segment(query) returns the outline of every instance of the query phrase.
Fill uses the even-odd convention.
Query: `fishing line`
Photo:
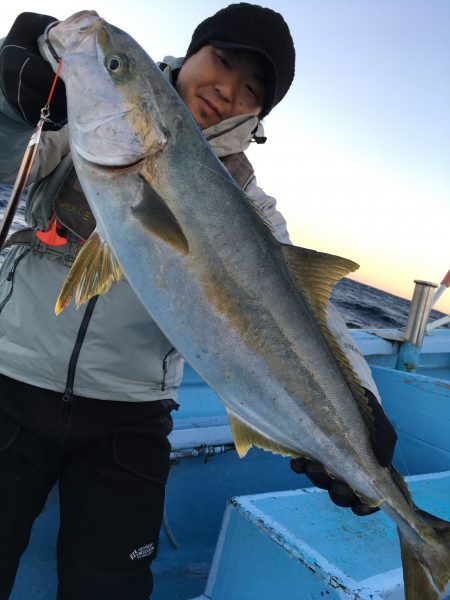
[[[398,450],[399,457],[401,460],[404,466],[405,472],[407,476],[410,476],[411,474],[408,468],[406,461],[404,457],[403,451],[400,443],[397,443],[396,449]]]
[[[49,94],[47,101],[45,105],[41,110],[41,120],[46,117],[43,117],[43,113],[46,112],[47,116],[46,114],[47,120],[50,112],[49,106],[53,95],[62,65],[62,58],[58,56],[58,65]]]

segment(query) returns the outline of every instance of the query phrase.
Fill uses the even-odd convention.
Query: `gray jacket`
[[[64,393],[109,400],[148,401],[175,397],[182,378],[183,360],[147,313],[126,281],[114,285],[108,293],[78,310],[72,304],[57,318],[54,313],[54,306],[73,259],[73,244],[67,244],[56,251],[35,242],[13,247],[0,269],[0,373],[35,386]],[[26,219],[29,227],[45,229],[52,211],[52,203],[67,169],[68,160],[62,160],[69,152],[67,132],[64,128],[57,132],[45,132],[30,178],[31,187],[27,198]],[[0,95],[0,182],[13,183],[31,133],[29,126],[18,117]],[[203,132],[217,154],[227,166],[227,157],[239,155],[251,144],[252,133],[258,125],[256,117],[246,116],[230,119]],[[261,209],[272,223],[276,237],[282,242],[289,243],[286,222],[276,208],[276,201],[258,186],[252,170],[247,169],[248,177],[240,182],[251,200]],[[343,323],[336,326],[344,349],[362,364],[359,375],[368,373],[367,365],[354,348]],[[165,73],[170,78],[173,68],[180,66],[180,60],[167,57]]]

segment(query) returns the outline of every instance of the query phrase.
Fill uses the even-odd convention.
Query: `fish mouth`
[[[124,165],[106,165],[98,163],[90,162],[98,169],[107,172],[120,172],[133,171],[138,169],[145,161],[147,157],[145,157],[137,160],[137,161]]]
[[[54,49],[59,55],[68,50],[72,50],[80,45],[87,36],[96,30],[101,29],[105,22],[95,11],[89,10],[84,10],[76,13],[67,19],[48,30],[48,41]]]
[[[92,159],[93,158],[85,156],[83,153],[77,152],[77,156],[82,162],[86,163],[92,167],[94,167],[98,170],[111,173],[133,171],[138,170],[148,158],[147,156],[140,157],[134,161],[128,162],[125,164],[108,164],[102,163]]]
[[[118,172],[135,170],[141,166],[153,153],[150,152],[142,155],[124,155],[123,157],[119,157],[116,163],[111,159],[103,160],[97,156],[86,151],[75,143],[73,143],[72,149],[82,161],[100,170],[107,172]]]
[[[136,170],[140,167],[147,161],[154,158],[162,152],[166,140],[162,143],[158,143],[147,144],[147,147],[141,148],[142,152],[126,151],[122,153],[120,150],[120,145],[109,155],[105,155],[102,147],[101,152],[90,151],[76,141],[72,139],[71,147],[73,152],[86,163],[95,166],[96,168],[106,172],[119,172]]]

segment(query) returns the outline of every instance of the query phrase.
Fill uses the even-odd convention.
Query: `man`
[[[142,307],[126,281],[115,284],[107,295],[93,298],[79,312],[70,306],[56,319],[52,308],[80,246],[95,226],[71,162],[65,125],[66,117],[64,86],[58,83],[51,107],[51,115],[32,174],[25,216],[30,227],[11,238],[12,249],[0,271],[0,600],[8,599],[20,556],[28,543],[30,529],[54,483],[59,480],[61,523],[58,539],[58,599],[141,600],[150,596],[152,585],[150,565],[156,553],[169,465],[171,412],[176,406],[176,393],[182,377],[182,359]],[[217,155],[237,182],[272,221],[277,239],[289,243],[285,220],[276,209],[276,202],[257,186],[253,170],[244,152],[252,141],[265,141],[260,122],[285,95],[293,81],[295,53],[288,27],[278,12],[241,2],[220,11],[197,26],[184,59],[166,58],[160,67],[181,95]],[[50,89],[54,74],[43,56],[49,57],[43,32],[55,19],[42,15],[20,14],[0,49],[0,83],[3,94],[0,100],[0,176],[3,183],[13,182],[24,148]],[[329,318],[367,388],[375,390],[364,361],[348,344],[348,335],[332,310]],[[333,499],[342,502],[342,493],[317,464],[295,461],[292,468],[316,478],[316,483],[329,487]],[[355,508],[358,501],[343,483],[345,502]],[[373,395],[374,417],[386,421]],[[391,454],[393,444],[385,444],[385,436],[377,442]],[[141,560],[130,558],[138,548]]]

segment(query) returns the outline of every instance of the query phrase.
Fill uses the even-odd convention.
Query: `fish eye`
[[[112,73],[116,74],[121,72],[125,68],[126,62],[122,56],[118,55],[111,55],[106,58],[105,63],[107,69]]]

